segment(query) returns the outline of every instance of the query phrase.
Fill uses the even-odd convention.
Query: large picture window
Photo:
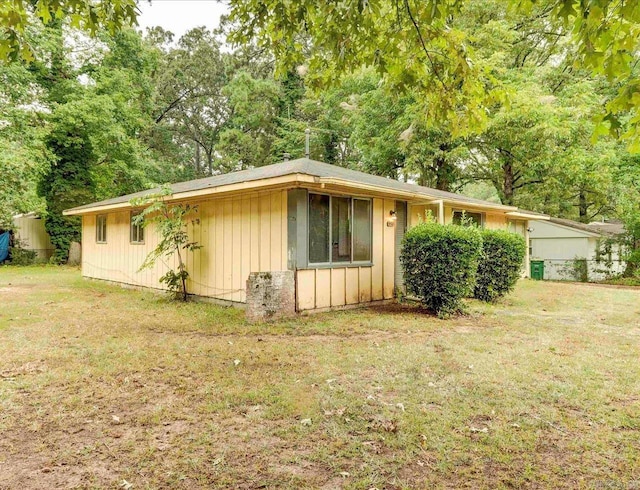
[[[97,215],[96,220],[96,243],[106,243],[107,239],[107,215]]]
[[[355,262],[371,262],[372,220],[371,200],[365,199],[341,197],[316,194],[309,194],[309,217],[308,221],[309,229],[308,241],[309,245],[309,264],[341,264]]]

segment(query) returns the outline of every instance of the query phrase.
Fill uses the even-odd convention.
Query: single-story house
[[[14,235],[14,240],[21,248],[36,252],[37,258],[43,261],[48,261],[56,249],[51,242],[50,237],[45,228],[45,221],[35,212],[13,215]]]
[[[189,237],[201,245],[200,249],[187,255],[189,274],[188,288],[191,294],[239,303],[246,302],[245,284],[250,272],[294,271],[295,311],[317,310],[368,303],[392,299],[403,281],[399,259],[400,245],[406,229],[431,216],[441,223],[456,222],[465,212],[467,217],[488,228],[511,229],[520,233],[528,240],[528,220],[546,217],[507,206],[360,172],[304,158],[251,169],[171,185],[172,195],[167,197],[170,202],[198,204],[198,220],[188,224]],[[64,214],[82,217],[82,272],[84,276],[152,288],[160,287],[158,280],[167,270],[167,264],[158,263],[153,269],[138,271],[146,256],[159,242],[152,225],[142,230],[132,223],[136,211],[130,203],[131,199],[159,192],[155,189],[68,209]]]
[[[593,222],[587,224],[565,219],[551,217],[548,221],[538,221],[531,226],[530,237],[531,248],[530,252],[531,260],[544,262],[543,279],[554,280],[582,280],[597,281],[623,272],[626,265],[623,259],[623,251],[616,238],[624,233],[624,225],[618,222]]]

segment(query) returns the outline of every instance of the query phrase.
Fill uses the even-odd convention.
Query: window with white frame
[[[371,262],[372,226],[372,204],[370,199],[344,197],[310,193],[309,197],[308,218],[308,260],[310,264],[337,264]]]
[[[140,212],[132,212],[130,216],[130,242],[134,244],[140,244],[144,243],[144,228],[142,222],[138,222],[135,218],[140,215]]]
[[[453,210],[452,220],[453,224],[467,226],[472,226],[483,227],[484,223],[484,213],[476,212],[472,212],[460,210]]]
[[[96,243],[107,243],[107,215],[96,215]]]

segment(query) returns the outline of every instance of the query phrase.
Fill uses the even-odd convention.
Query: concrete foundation
[[[293,271],[273,271],[269,272],[255,272],[250,274],[247,281],[246,298],[246,315],[248,320],[254,322],[268,321],[295,315],[295,280]]]

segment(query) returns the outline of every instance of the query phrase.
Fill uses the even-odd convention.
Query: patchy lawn
[[[442,321],[401,306],[323,314],[271,325],[248,325],[241,311],[204,304],[175,304],[157,295],[84,280],[74,268],[0,268],[0,488],[115,488],[129,484],[134,488],[478,488],[640,488],[640,291],[584,285],[522,281],[514,295],[495,307],[473,303],[471,317]]]

